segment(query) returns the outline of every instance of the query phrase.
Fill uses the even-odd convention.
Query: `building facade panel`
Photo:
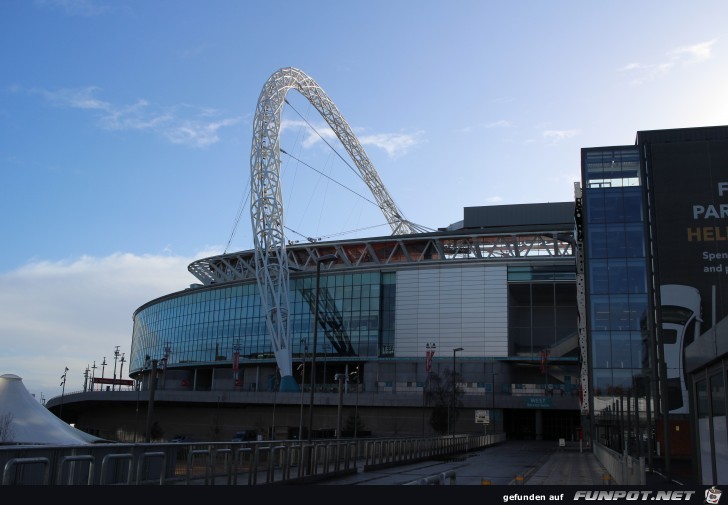
[[[476,265],[472,266],[451,266],[429,269],[418,269],[398,272],[397,307],[401,300],[416,300],[420,308],[416,322],[412,318],[413,314],[397,312],[397,356],[421,356],[427,343],[435,343],[442,352],[463,346],[462,356],[482,356],[484,352],[489,356],[507,356],[507,320],[503,316],[507,311],[507,298],[505,294],[506,267]],[[465,334],[478,336],[470,341],[470,349],[463,344]],[[467,310],[462,307],[465,299]],[[418,282],[412,281],[413,276],[417,278]]]

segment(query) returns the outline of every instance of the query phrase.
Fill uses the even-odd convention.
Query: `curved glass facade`
[[[130,373],[144,368],[147,359],[160,359],[167,357],[167,367],[232,362],[235,348],[239,349],[240,357],[250,359],[273,359],[272,349],[255,282],[190,289],[146,304],[135,312],[130,361]],[[394,273],[370,272],[352,272],[321,275],[319,283],[319,313],[320,325],[316,353],[320,355],[377,357],[383,349],[385,355],[390,348],[394,330],[394,311],[390,304],[394,297]],[[292,355],[298,356],[311,351],[314,319],[315,276],[291,278],[290,287],[291,312],[290,317]]]

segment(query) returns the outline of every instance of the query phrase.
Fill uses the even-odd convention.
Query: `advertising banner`
[[[712,141],[657,144],[651,145],[653,188],[660,285],[688,286],[697,290],[702,311],[701,332],[711,328],[716,323],[728,316],[728,277],[728,141]]]
[[[667,367],[671,412],[687,412],[687,395],[685,385],[684,348],[728,317],[728,140],[657,143],[650,144],[651,170],[657,252],[657,261],[664,356]]]

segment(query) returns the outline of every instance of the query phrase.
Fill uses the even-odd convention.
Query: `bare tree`
[[[425,387],[425,403],[432,408],[430,420],[430,425],[437,433],[444,434],[448,432],[448,427],[456,421],[459,417],[459,408],[462,407],[462,398],[464,393],[458,384],[461,375],[456,372],[448,370],[444,373],[444,378],[439,374],[432,372],[428,375]]]
[[[13,426],[12,427],[13,417],[13,413],[7,413],[0,417],[0,443],[8,443],[13,441],[14,437]]]

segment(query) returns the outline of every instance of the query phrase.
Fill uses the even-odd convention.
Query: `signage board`
[[[476,410],[475,413],[475,423],[480,424],[489,424],[490,422],[490,411],[488,410]]]

